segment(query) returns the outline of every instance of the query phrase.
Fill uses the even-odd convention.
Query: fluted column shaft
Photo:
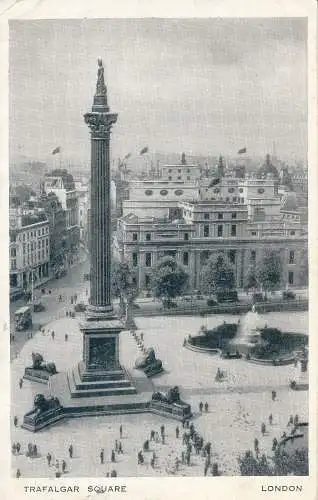
[[[91,226],[90,243],[91,265],[91,287],[90,304],[95,307],[111,309],[111,218],[110,195],[110,180],[109,149],[110,135],[108,132],[104,138],[96,137],[92,132],[91,143]]]

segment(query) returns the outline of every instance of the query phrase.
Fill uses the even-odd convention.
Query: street
[[[86,289],[89,287],[89,283],[83,280],[84,273],[89,273],[89,260],[84,252],[81,254],[81,261],[70,268],[68,273],[65,277],[58,279],[53,279],[45,285],[46,293],[42,294],[40,288],[34,290],[34,294],[35,300],[40,300],[46,308],[43,312],[32,313],[33,323],[32,336],[42,326],[54,320],[65,316],[67,310],[73,310],[70,299],[76,292],[78,296],[85,294]],[[15,331],[14,324],[14,313],[21,307],[26,305],[24,299],[20,299],[10,304],[10,332],[14,333],[15,339],[11,344],[10,357],[12,361],[20,352],[23,346],[30,336],[30,330],[19,331]],[[59,295],[62,295],[62,302],[59,301]],[[51,294],[48,294],[49,290],[51,290]]]

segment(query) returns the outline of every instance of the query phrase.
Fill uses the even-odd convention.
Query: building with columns
[[[137,211],[132,211],[119,219],[116,233],[114,237],[114,251],[118,258],[128,260],[136,270],[139,290],[150,286],[151,267],[161,258],[167,255],[175,257],[187,270],[190,276],[190,286],[194,289],[200,288],[200,276],[202,268],[209,257],[222,255],[233,267],[235,271],[237,288],[245,288],[247,279],[247,270],[261,260],[267,251],[273,250],[280,253],[283,266],[282,287],[306,286],[304,262],[307,258],[307,231],[300,219],[285,217],[281,210],[281,202],[276,190],[275,180],[270,176],[265,178],[250,178],[244,179],[223,177],[218,183],[211,186],[211,179],[207,182],[201,179],[196,198],[192,199],[175,201],[175,206],[178,210],[177,216],[168,218],[166,210],[164,217],[157,217],[161,204],[158,200],[158,211],[154,211],[147,198],[142,206],[142,199]],[[156,191],[161,188],[156,183]]]

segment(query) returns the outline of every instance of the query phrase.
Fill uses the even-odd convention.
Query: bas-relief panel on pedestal
[[[116,357],[116,338],[91,338],[89,344],[89,349],[88,364],[90,369],[98,369],[109,370],[117,368]]]

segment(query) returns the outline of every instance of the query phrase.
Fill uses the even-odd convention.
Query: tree
[[[182,266],[177,263],[172,257],[165,257],[156,263],[152,270],[151,285],[154,296],[163,300],[163,303],[167,302],[167,306],[171,303],[171,299],[175,298],[181,294],[185,288],[188,282],[189,276]]]
[[[260,261],[256,268],[256,278],[259,284],[264,288],[265,292],[267,291],[276,289],[279,285],[281,281],[282,275],[282,262],[280,257],[277,252],[272,251],[265,254],[264,258]]]
[[[240,466],[240,472],[242,476],[268,476],[272,475],[272,472],[266,457],[267,456],[263,455],[259,458],[255,458],[251,450],[245,452],[244,456],[238,458],[239,468]]]
[[[22,204],[28,202],[31,196],[36,196],[36,194],[34,190],[28,186],[24,184],[20,184],[15,187],[15,195],[16,197]]]
[[[131,306],[134,299],[137,295],[137,290],[135,282],[136,277],[134,271],[127,261],[121,262],[115,259],[112,263],[112,268],[111,283],[112,293],[114,297],[118,297],[120,301],[120,307],[123,313],[125,306]]]
[[[250,289],[254,290],[258,288],[258,284],[256,274],[256,270],[255,265],[250,265],[247,270],[246,279],[246,287],[245,285],[246,290],[250,290]]]
[[[232,267],[227,264],[222,258],[215,260],[213,258],[209,258],[206,264],[202,269],[201,278],[201,289],[204,294],[210,295],[224,292],[226,293],[234,289],[235,289],[235,276]]]

